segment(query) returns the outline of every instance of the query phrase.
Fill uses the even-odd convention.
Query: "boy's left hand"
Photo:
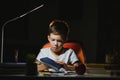
[[[63,61],[56,61],[56,63],[63,65],[63,68],[68,69],[67,64]]]

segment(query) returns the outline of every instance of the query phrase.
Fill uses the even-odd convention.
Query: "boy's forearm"
[[[75,70],[75,66],[71,65],[67,65],[66,71],[67,70]]]

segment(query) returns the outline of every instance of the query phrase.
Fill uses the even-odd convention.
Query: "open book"
[[[42,58],[40,59],[41,63],[45,64],[46,65],[51,68],[55,69],[56,71],[60,71],[61,67],[62,68],[64,67],[62,65],[57,63],[53,60],[47,57]]]

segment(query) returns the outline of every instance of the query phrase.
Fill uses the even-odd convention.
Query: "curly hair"
[[[62,36],[64,40],[68,37],[69,33],[69,26],[67,22],[63,20],[56,19],[52,21],[51,21],[49,25],[49,34],[52,33],[56,35],[61,35]]]

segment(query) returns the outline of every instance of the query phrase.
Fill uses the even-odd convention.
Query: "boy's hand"
[[[67,64],[66,65],[64,61],[54,61],[57,63],[63,65],[63,69],[64,68],[67,70],[68,69]]]

